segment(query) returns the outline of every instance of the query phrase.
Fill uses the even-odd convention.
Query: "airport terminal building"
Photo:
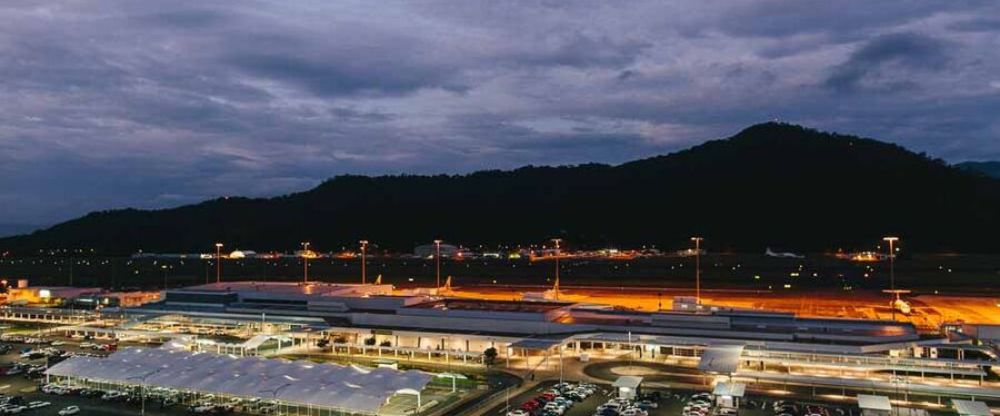
[[[127,310],[132,319],[152,326],[169,323],[178,316],[212,325],[245,325],[253,337],[244,344],[217,343],[192,347],[200,350],[242,355],[263,355],[320,345],[335,353],[376,356],[391,359],[427,359],[467,365],[484,365],[484,350],[495,348],[498,364],[526,372],[557,355],[581,356],[608,354],[628,354],[638,360],[669,360],[700,369],[704,374],[787,382],[807,382],[847,388],[859,383],[874,391],[899,388],[865,377],[880,374],[905,375],[925,379],[958,380],[959,385],[927,391],[949,391],[942,394],[962,397],[966,393],[997,394],[980,386],[998,359],[994,349],[966,342],[956,344],[943,337],[922,338],[912,324],[900,322],[796,317],[792,314],[710,307],[696,312],[684,311],[685,302],[675,302],[676,311],[644,312],[617,309],[608,306],[547,301],[531,302],[451,298],[426,295],[394,296],[390,286],[246,282],[231,282],[168,290],[163,302]],[[792,369],[823,368],[821,372],[792,374]],[[767,371],[776,364],[790,369],[784,374]]]
[[[595,358],[641,360],[685,368],[706,385],[723,380],[748,384],[775,392],[788,385],[811,386],[813,393],[840,394],[851,392],[897,394],[940,403],[947,399],[1000,400],[994,367],[998,360],[995,347],[964,338],[921,336],[913,325],[905,322],[797,317],[791,314],[696,305],[679,298],[671,311],[641,312],[602,305],[548,301],[490,300],[455,298],[424,293],[400,296],[391,286],[314,283],[225,282],[168,290],[161,301],[132,308],[106,309],[101,313],[117,322],[97,327],[84,321],[101,318],[89,312],[78,320],[21,309],[7,311],[16,319],[52,319],[63,324],[53,329],[69,336],[91,336],[159,342],[172,354],[129,359],[133,363],[179,360],[179,365],[212,356],[228,357],[210,365],[223,370],[257,367],[275,357],[299,359],[312,353],[346,357],[350,361],[365,359],[384,366],[420,362],[452,366],[498,366],[528,377],[539,370],[561,369],[566,358],[579,362]],[[343,404],[290,397],[281,402],[300,413],[391,413],[373,409],[374,401],[386,405],[388,397],[410,397],[419,385],[392,390],[360,408],[345,411]],[[68,380],[96,380],[103,383],[126,383],[119,376],[88,373],[82,363],[50,368],[50,375]],[[236,379],[230,390],[200,392],[237,397],[257,397]],[[316,376],[311,370],[287,366],[271,371]],[[406,402],[409,410],[420,407],[420,398]],[[397,373],[386,373],[383,377],[396,378]],[[198,367],[188,376],[197,378]]]

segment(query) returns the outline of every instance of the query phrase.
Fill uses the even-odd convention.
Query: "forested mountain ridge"
[[[26,254],[42,248],[87,247],[103,253],[164,252],[209,252],[217,240],[233,247],[260,250],[291,250],[307,239],[319,250],[335,250],[364,238],[386,248],[404,251],[438,237],[454,243],[494,245],[538,243],[557,236],[576,246],[685,246],[690,235],[704,235],[712,250],[761,251],[768,245],[804,251],[873,247],[884,234],[899,234],[910,249],[926,251],[995,251],[1000,249],[1000,242],[984,230],[1000,230],[1000,181],[969,172],[895,145],[858,137],[825,133],[789,124],[767,123],[752,126],[729,138],[710,141],[683,151],[612,166],[599,164],[557,167],[526,167],[508,171],[483,171],[463,175],[337,176],[308,191],[267,199],[225,198],[164,210],[129,209],[97,212],[26,235],[0,239],[0,250]]]

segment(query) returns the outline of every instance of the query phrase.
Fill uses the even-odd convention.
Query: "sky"
[[[493,0],[415,1],[7,0],[0,3],[0,224],[51,224],[97,210],[127,207],[164,208],[222,196],[271,196],[307,189],[337,174],[455,173],[533,165],[621,162],[676,151],[708,140],[732,135],[748,125],[776,119],[822,129],[892,141],[952,162],[1000,158],[1000,1],[711,0],[673,1],[497,1]]]

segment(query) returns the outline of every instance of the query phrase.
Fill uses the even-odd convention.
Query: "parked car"
[[[0,406],[0,413],[5,414],[17,414],[27,409],[27,407],[20,405],[9,404],[7,405]]]
[[[636,403],[637,406],[643,410],[654,409],[658,408],[658,403],[654,401],[646,399],[644,399]]]
[[[58,413],[59,416],[65,416],[74,415],[80,413],[80,408],[77,406],[69,406],[60,410]]]
[[[43,401],[33,401],[28,403],[27,407],[30,409],[36,409],[46,407],[51,405],[51,402]]]

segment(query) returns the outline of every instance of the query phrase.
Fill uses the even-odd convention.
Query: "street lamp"
[[[144,416],[145,414],[145,390],[146,380],[148,377],[158,373],[164,369],[160,368],[142,375],[130,377],[125,380],[130,380],[137,379],[141,382],[140,386],[141,404],[141,415]]]
[[[436,248],[435,254],[436,266],[436,288],[440,291],[440,247],[443,240],[437,239],[433,240]]]
[[[216,251],[216,278],[216,283],[221,283],[221,248],[223,247],[223,243],[215,243]]]
[[[889,248],[890,272],[890,293],[895,293],[897,300],[900,294],[895,290],[894,273],[894,260],[895,256],[894,245],[900,238],[893,236],[885,236],[882,240],[888,242]],[[892,315],[892,319],[895,320],[895,314],[897,305],[895,301],[890,301],[890,307]]]
[[[366,248],[369,242],[366,240],[361,240],[359,241],[361,248],[361,271],[362,285],[366,284]]]
[[[900,238],[892,236],[883,237],[883,241],[888,242],[889,246],[890,273],[890,290],[895,290],[894,275],[894,260],[895,256],[894,245]]]
[[[167,290],[167,286],[168,270],[169,269],[168,265],[165,264],[160,266],[163,272],[163,290]]]
[[[560,276],[559,272],[560,246],[562,239],[558,238],[554,238],[550,240],[555,244],[555,273],[554,294],[555,300],[559,300],[559,292]]]
[[[701,272],[700,274],[700,245],[703,240],[703,237],[696,236],[689,239],[695,243],[696,269],[696,308],[701,305],[700,292],[701,288],[700,281]]]
[[[308,262],[309,248],[310,242],[302,242],[303,250],[302,254],[304,265],[304,283],[308,283]]]
[[[271,393],[272,401],[277,402],[277,398],[280,392],[286,388],[292,386],[292,383],[285,383],[273,389],[269,389],[259,390],[258,393],[263,393],[267,392]]]

